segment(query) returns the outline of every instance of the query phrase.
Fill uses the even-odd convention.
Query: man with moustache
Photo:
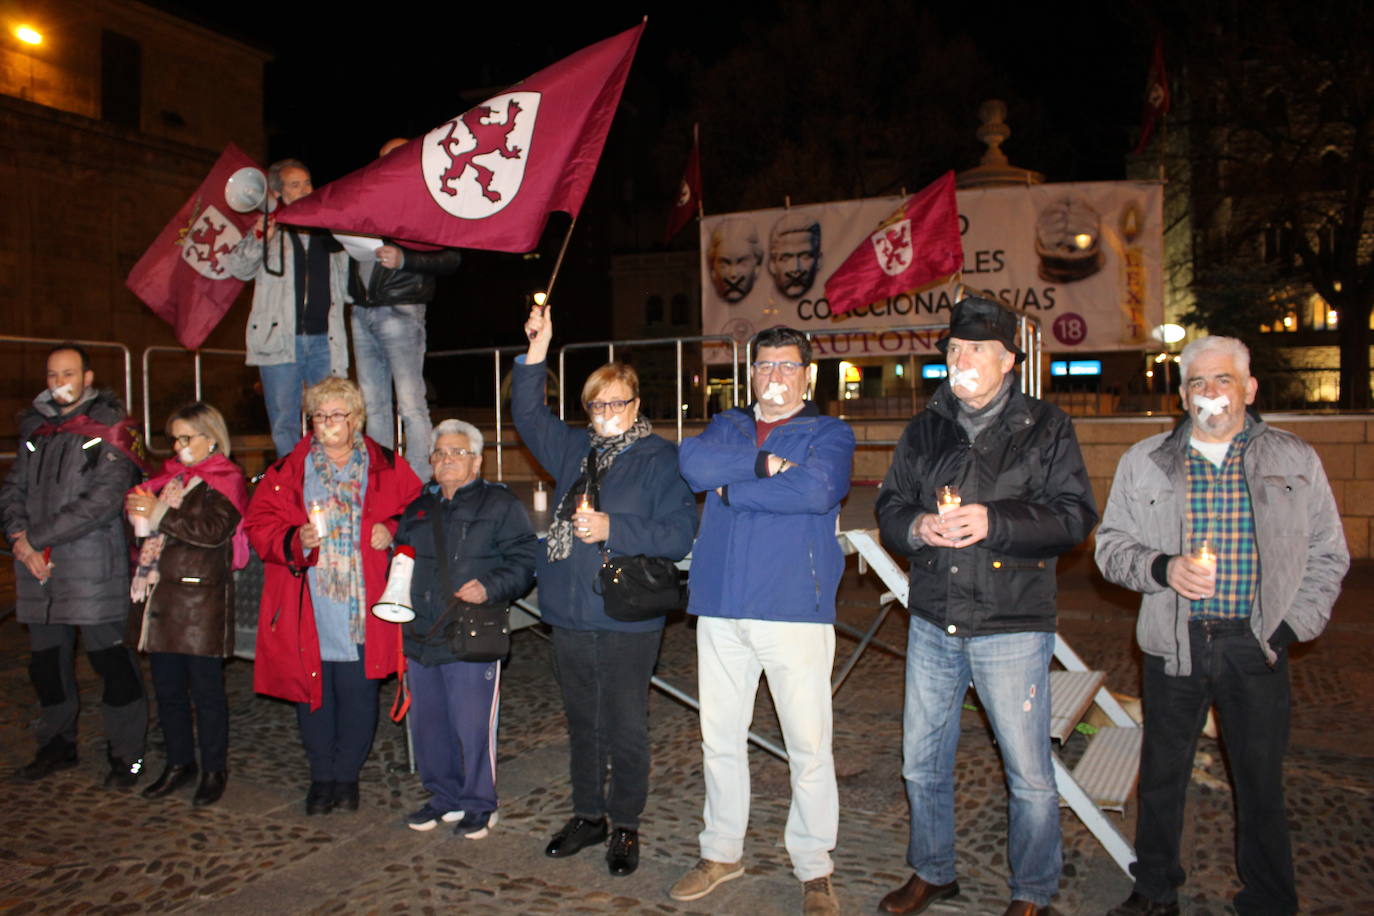
[[[682,474],[694,491],[708,493],[690,573],[689,613],[697,615],[698,684],[706,792],[699,862],[671,887],[670,896],[679,901],[696,900],[744,873],[743,848],[750,806],[747,740],[760,674],[766,674],[787,750],[792,797],[784,838],[795,876],[803,883],[803,913],[812,916],[838,915],[839,905],[831,881],[838,826],[838,796],[832,749],[831,675],[834,653],[835,595],[845,563],[835,535],[840,501],[848,493],[855,438],[847,423],[823,415],[805,397],[812,348],[804,333],[782,326],[761,330],[752,341],[754,405],[719,412],[701,435],[682,442],[679,459]]]
[[[435,295],[435,277],[456,272],[462,257],[456,249],[422,250],[401,247],[388,241],[377,249],[375,261],[350,260],[348,284],[352,303],[351,322],[358,380],[367,408],[367,435],[386,448],[393,448],[395,437],[392,390],[394,381],[396,407],[403,421],[408,462],[422,482],[431,476],[430,460],[426,452],[432,434],[423,371],[426,342],[426,307]],[[397,137],[384,144],[379,153],[380,159],[409,141]]]
[[[103,714],[109,766],[106,787],[131,788],[140,776],[147,724],[147,708],[140,670],[131,649],[123,641],[130,608],[129,558],[121,512],[126,491],[142,477],[124,405],[111,393],[96,389],[86,350],[71,342],[52,349],[47,358],[47,387],[20,417],[17,456],[0,490],[0,516],[15,559],[16,619],[29,628],[31,651],[29,674],[42,708],[36,730],[39,753],[16,774],[31,782],[76,765],[79,693],[73,669],[78,629],[91,667],[103,679]]]
[[[769,271],[780,294],[790,299],[798,299],[811,289],[820,265],[821,245],[821,226],[814,216],[796,213],[787,213],[777,221],[770,232],[769,255]]]
[[[238,279],[256,281],[246,333],[247,365],[258,365],[274,444],[278,457],[288,456],[302,435],[301,403],[303,390],[330,375],[348,377],[348,343],[343,311],[347,299],[348,255],[328,231],[286,227],[284,239],[270,213],[257,230],[248,232],[225,257],[226,268]],[[298,159],[284,159],[270,165],[267,174],[268,190],[276,201],[288,205],[314,192],[311,174]]]
[[[883,541],[892,552],[910,557],[909,623],[903,727],[903,771],[911,814],[907,859],[915,874],[879,902],[880,912],[911,915],[957,893],[954,805],[955,767],[962,705],[971,680],[998,742],[1009,790],[1008,859],[1012,899],[1003,916],[1042,916],[1058,888],[1062,865],[1058,796],[1051,757],[1049,675],[1056,630],[1056,558],[1084,540],[1098,519],[1094,500],[1071,420],[1057,407],[1020,392],[1015,367],[1025,357],[1017,345],[1017,315],[995,301],[970,296],[951,310],[949,332],[936,343],[946,355],[949,379],[904,430],[875,506]],[[937,489],[956,486],[961,502],[952,509],[937,502]]]
[[[1197,741],[1209,706],[1216,705],[1235,795],[1237,866],[1242,888],[1233,901],[1238,913],[1296,913],[1298,907],[1282,780],[1290,723],[1289,645],[1316,638],[1325,627],[1350,561],[1341,519],[1318,454],[1295,434],[1270,427],[1249,410],[1259,387],[1249,372],[1249,350],[1235,338],[1211,336],[1192,341],[1182,352],[1180,393],[1187,416],[1174,430],[1138,442],[1120,460],[1097,539],[1096,562],[1107,580],[1142,593],[1136,636],[1143,654],[1143,733],[1133,891],[1128,899],[1108,912],[1114,916],[1170,916],[1179,912],[1178,889],[1186,878],[1179,857],[1186,797]]]
[[[719,297],[728,303],[735,304],[746,298],[753,289],[763,257],[763,252],[755,226],[750,220],[739,217],[728,217],[717,224],[710,234],[706,256],[712,285]]]

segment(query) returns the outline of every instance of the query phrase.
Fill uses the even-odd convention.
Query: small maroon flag
[[[950,171],[911,197],[856,249],[826,281],[825,292],[832,314],[839,314],[927,284],[934,280],[954,273],[962,267],[963,257],[955,192],[954,172]]]
[[[1154,46],[1152,60],[1147,78],[1140,136],[1133,154],[1138,154],[1144,150],[1152,136],[1160,119],[1170,111],[1171,102],[1161,37],[1157,35]]]
[[[669,216],[664,241],[665,245],[700,212],[702,185],[700,165],[700,152],[698,132],[695,126],[693,142],[672,211]]]
[[[590,185],[643,29],[644,23],[577,52],[386,155],[279,211],[278,222],[447,246],[515,252],[534,250],[552,210],[577,215]]]
[[[126,286],[156,314],[172,326],[177,339],[186,348],[196,350],[224,316],[244,285],[229,273],[223,259],[261,215],[255,212],[239,213],[227,205],[224,195],[227,179],[242,167],[256,167],[256,163],[231,142],[195,193],[186,201],[135,265],[126,279]]]

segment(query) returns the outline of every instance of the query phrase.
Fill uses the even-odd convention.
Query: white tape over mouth
[[[66,383],[51,391],[54,399],[63,402],[71,402],[75,396],[75,392],[72,383]]]
[[[1209,398],[1199,395],[1194,395],[1192,400],[1195,413],[1200,420],[1205,420],[1213,416],[1222,414],[1230,405],[1229,396],[1224,394],[1216,398]]]
[[[767,388],[760,398],[763,400],[769,400],[778,405],[784,404],[787,387],[785,384],[774,381],[770,381]]]
[[[184,465],[189,466],[194,463],[195,459],[192,450],[188,447],[181,448],[177,452],[178,460]]]
[[[596,418],[595,422],[598,427],[600,434],[604,436],[615,436],[619,435],[624,431],[621,417],[617,415],[613,415],[608,418]]]
[[[950,370],[950,380],[951,386],[963,387],[967,390],[972,391],[977,387],[977,383],[980,377],[979,371],[977,367],[971,367],[963,370],[957,369]]]

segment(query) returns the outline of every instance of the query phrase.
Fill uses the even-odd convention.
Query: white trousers
[[[792,798],[784,838],[796,878],[805,881],[833,873],[830,851],[836,846],[838,826],[838,795],[832,749],[833,730],[830,679],[834,656],[834,626],[823,624],[701,617],[697,621],[698,683],[706,791],[703,831],[699,835],[702,858],[731,863],[741,860],[750,807],[750,779],[747,741],[760,675],[765,672],[782,728],[789,762]]]

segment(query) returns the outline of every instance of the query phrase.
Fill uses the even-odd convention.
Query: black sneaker
[[[447,823],[453,823],[463,820],[464,811],[441,811],[428,803],[405,817],[406,824],[410,829],[423,832],[434,829],[440,822]]]
[[[56,772],[76,766],[78,761],[77,746],[59,734],[41,748],[31,762],[19,768],[15,773],[19,778],[29,781],[38,781]]]
[[[478,814],[465,815],[454,830],[455,835],[472,840],[484,839],[490,833],[490,829],[496,826],[499,816],[495,810]]]

